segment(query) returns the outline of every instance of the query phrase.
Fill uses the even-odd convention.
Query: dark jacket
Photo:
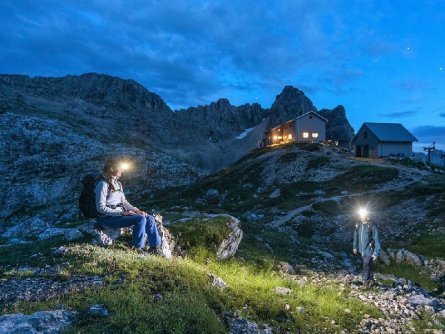
[[[377,225],[371,222],[363,223],[361,222],[355,226],[353,248],[358,250],[362,256],[378,256],[380,251],[380,245]]]

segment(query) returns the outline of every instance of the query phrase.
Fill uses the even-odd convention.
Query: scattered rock
[[[295,270],[289,263],[281,261],[276,266],[277,269],[283,274],[296,275],[296,271]]]
[[[417,255],[413,253],[406,250],[404,252],[405,258],[404,256],[404,261],[409,264],[416,266],[423,266],[423,262],[421,258]]]
[[[81,291],[90,288],[99,288],[105,285],[104,280],[98,276],[74,276],[64,280],[53,278],[49,279],[44,277],[29,277],[22,279],[0,279],[0,304],[10,304],[19,301],[34,301],[47,300],[58,297],[62,295]],[[51,267],[46,271],[42,271],[42,275],[46,272],[51,273]]]
[[[416,294],[418,295],[414,295],[408,298],[408,302],[415,305],[426,305],[431,306],[433,307],[438,305],[439,303],[437,299],[435,298],[428,298],[421,294]]]
[[[301,306],[297,306],[299,307],[296,307],[296,311],[299,313],[305,313],[305,308]]]
[[[292,290],[288,288],[284,287],[276,287],[275,290],[275,292],[279,295],[285,296],[291,294],[292,292]]]
[[[61,247],[55,248],[52,252],[52,254],[55,256],[64,256],[70,253],[71,251],[72,250],[68,247],[64,246],[59,246]]]
[[[210,203],[215,204],[219,203],[220,199],[220,195],[218,190],[216,189],[211,188],[210,190],[209,188],[206,194],[206,199],[207,203]]]
[[[330,253],[323,251],[318,251],[319,254],[326,258],[330,259],[334,259],[334,256]]]
[[[105,306],[98,304],[94,304],[96,305],[91,306],[89,310],[90,314],[91,314],[102,317],[107,317],[110,315],[108,309],[104,307]]]
[[[261,221],[263,218],[264,220],[264,214],[260,214],[253,212],[248,212],[246,216],[245,214],[245,218],[250,222],[254,222]]]
[[[390,262],[390,258],[388,254],[382,249],[381,250],[379,254],[379,260],[381,260],[384,264],[389,265],[391,261]]]
[[[241,229],[239,220],[232,216],[226,215],[219,215],[224,216],[230,217],[230,221],[227,225],[231,231],[227,237],[222,242],[219,247],[217,251],[217,258],[221,260],[234,256],[243,237],[243,233]]]
[[[325,192],[322,190],[316,190],[312,193],[316,196],[319,196],[320,197],[325,195]]]
[[[32,334],[43,334],[58,333],[67,329],[71,326],[76,317],[77,313],[73,311],[63,310],[56,310],[54,311],[42,311],[36,312],[30,315],[25,315],[20,313],[16,314],[7,314],[0,317],[0,334],[23,334],[27,333]]]
[[[155,293],[153,296],[153,300],[154,302],[158,302],[162,300],[163,298],[162,294],[158,293]]]
[[[405,257],[405,250],[403,249],[401,249],[397,252],[396,257],[396,262],[400,264],[401,263],[404,261]]]
[[[277,189],[273,191],[269,196],[269,198],[274,199],[274,198],[278,198],[279,197],[281,193],[280,189]]]
[[[213,285],[211,286],[219,287],[217,288],[224,289],[228,287],[228,286],[220,277],[216,276],[217,275],[213,273],[209,273],[208,275],[210,283]]]
[[[233,318],[228,320],[229,326],[229,334],[273,334],[272,329],[267,325],[263,325],[261,329],[256,323],[249,321],[243,318]]]
[[[69,241],[78,239],[82,237],[83,235],[79,230],[72,228],[50,228],[39,234],[39,240],[45,240],[56,237],[61,236],[63,236],[65,240]]]
[[[41,233],[52,227],[49,223],[45,222],[38,218],[30,218],[10,228],[4,232],[1,236],[8,239],[15,238],[20,239],[24,237],[32,237]]]

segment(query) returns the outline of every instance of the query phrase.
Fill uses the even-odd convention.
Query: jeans
[[[368,255],[362,257],[363,263],[363,277],[364,283],[369,282],[367,281],[373,280],[372,264],[373,260],[372,261],[372,256]]]
[[[161,245],[161,240],[154,217],[149,215],[146,217],[142,215],[134,214],[136,215],[120,216],[103,216],[97,217],[97,221],[100,226],[107,228],[120,228],[133,226],[132,239],[132,245],[138,249],[142,249],[145,244],[145,235],[149,235],[148,236],[149,247],[157,247]]]

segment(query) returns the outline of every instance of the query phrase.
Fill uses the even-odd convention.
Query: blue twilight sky
[[[304,91],[318,109],[333,108],[339,104],[345,105],[348,118],[356,131],[364,121],[402,123],[418,137],[420,149],[434,140],[445,149],[445,0],[296,0],[180,1],[54,0],[2,0],[0,4],[0,73],[40,76],[58,76],[96,72],[134,79],[162,97],[172,109],[206,104],[225,96],[235,105],[257,102],[268,109],[285,85],[291,85]]]

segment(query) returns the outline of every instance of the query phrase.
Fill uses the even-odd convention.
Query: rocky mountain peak
[[[326,132],[327,139],[338,140],[340,145],[344,146],[348,146],[354,135],[354,130],[347,119],[345,109],[342,105],[339,105],[333,109],[323,109],[319,111],[319,114],[327,119],[328,119],[327,134]]]
[[[301,115],[310,111],[317,111],[311,100],[305,96],[304,92],[294,87],[290,86],[285,86],[283,90],[276,98],[270,109],[270,118],[272,126],[296,117]]]
[[[219,99],[215,102],[214,103],[219,107],[227,106],[231,106],[231,105],[230,101],[226,98],[221,98]]]
[[[95,73],[87,73],[79,76],[73,75],[68,75],[64,77],[36,77],[32,78],[28,76],[16,75],[0,75],[0,88],[6,92],[6,95],[15,95],[15,93],[42,98],[59,98],[63,97],[76,98],[101,105],[112,106],[116,106],[125,109],[149,109],[164,112],[170,111],[170,109],[161,97],[149,91],[140,84],[133,80],[127,80],[108,75]]]

